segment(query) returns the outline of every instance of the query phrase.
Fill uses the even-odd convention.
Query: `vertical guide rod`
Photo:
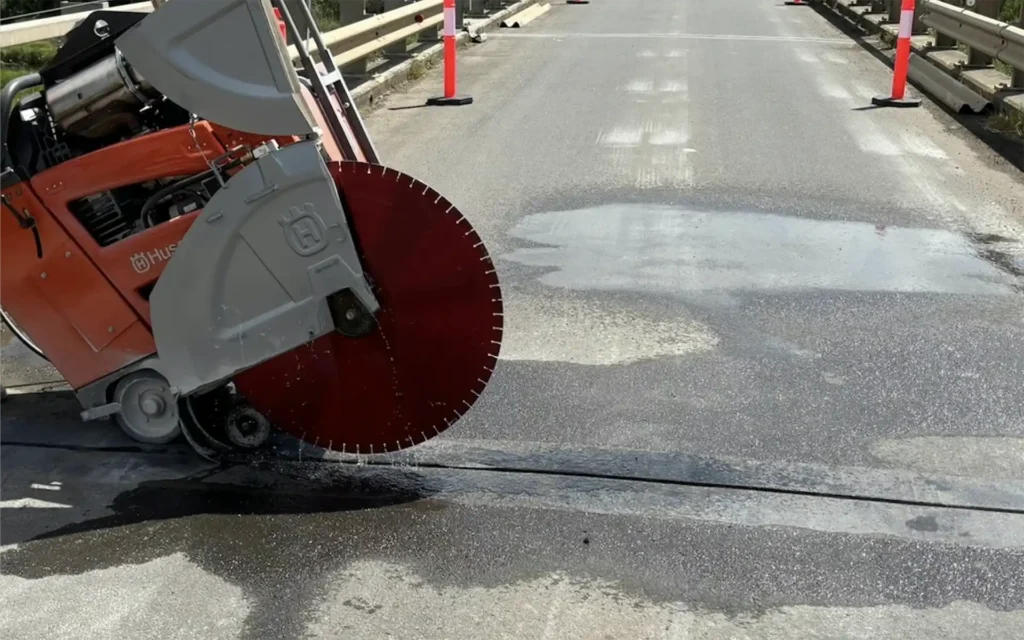
[[[348,159],[357,159],[357,155],[330,101],[330,95],[301,36],[285,2],[281,0],[269,0],[273,6],[278,9],[299,53],[304,68],[312,85],[314,96],[328,125],[329,134],[333,136],[340,149]],[[286,48],[284,54],[288,59],[288,53]]]
[[[305,69],[313,83],[314,93],[336,140],[344,153],[354,160],[356,157],[350,141],[344,130],[330,100],[329,86],[334,88],[342,114],[350,128],[367,162],[379,164],[379,157],[370,139],[364,123],[354,103],[330,51],[325,44],[311,12],[305,2],[297,3],[309,27],[309,31],[318,49],[320,59],[327,73],[321,77],[284,0],[270,0],[271,4],[279,9],[298,50]]]

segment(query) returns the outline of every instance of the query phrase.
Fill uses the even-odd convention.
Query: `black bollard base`
[[[875,97],[871,99],[874,106],[885,107],[910,108],[920,106],[922,101],[920,99],[906,98],[898,99],[890,97]]]
[[[429,106],[459,106],[472,104],[473,98],[469,96],[454,96],[452,97],[436,97],[428,99],[426,103]]]

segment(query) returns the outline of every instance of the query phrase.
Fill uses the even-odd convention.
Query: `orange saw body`
[[[38,74],[17,79],[4,88],[0,295],[4,320],[25,343],[55,366],[79,395],[84,420],[112,418],[141,442],[168,442],[182,434],[205,457],[261,450],[275,429],[323,449],[369,454],[407,448],[437,435],[465,414],[484,390],[497,362],[502,333],[502,303],[497,275],[481,239],[452,203],[416,179],[381,165],[347,88],[315,28],[303,42],[288,6],[278,0],[226,0],[220,3],[166,3],[149,15],[97,10],[71,31],[53,61]],[[231,33],[235,55],[224,55],[216,33]],[[314,24],[306,8],[298,2],[302,24]],[[298,65],[292,62],[286,39],[298,49]],[[40,91],[18,99],[16,94],[34,88]]]

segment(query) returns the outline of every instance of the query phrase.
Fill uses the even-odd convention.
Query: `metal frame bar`
[[[327,73],[321,76],[309,49],[306,45],[307,41],[299,31],[286,2],[282,0],[269,0],[272,6],[278,9],[297,50],[304,70],[312,86],[314,96],[330,129],[330,133],[346,156],[353,159],[357,157],[356,146],[367,161],[375,164],[379,163],[379,158],[357,109],[354,104],[340,71],[334,62],[333,55],[324,43],[323,38],[307,5],[303,2],[297,3],[309,27],[309,34],[316,45],[320,60]],[[354,140],[349,137],[330,99],[332,88],[337,99],[342,115],[353,134]]]
[[[326,77],[326,84],[334,88],[338,98],[339,105],[367,161],[375,163],[379,162],[378,155],[359,112],[354,103],[341,73],[335,62],[333,54],[326,45],[309,7],[306,2],[300,2],[299,5],[310,28],[310,33],[318,48],[321,60],[327,72]],[[282,0],[273,0],[283,5],[287,4]],[[297,45],[304,47],[305,42],[300,45],[297,40]]]

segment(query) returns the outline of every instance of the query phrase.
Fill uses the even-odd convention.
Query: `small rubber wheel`
[[[166,380],[154,371],[139,371],[130,374],[118,381],[114,393],[114,400],[121,405],[121,412],[115,415],[115,420],[125,433],[137,441],[148,444],[163,444],[171,442],[179,436],[181,431],[177,400],[172,393]]]
[[[266,417],[250,406],[240,406],[235,408],[229,413],[225,425],[225,430],[228,440],[237,447],[244,449],[255,449],[260,447],[268,440],[271,433],[271,426]]]

